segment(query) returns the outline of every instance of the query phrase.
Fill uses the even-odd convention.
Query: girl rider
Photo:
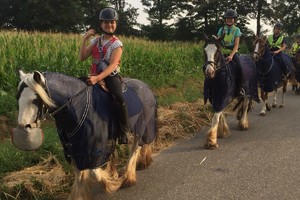
[[[240,30],[235,24],[237,20],[238,15],[236,11],[231,9],[230,9],[225,12],[223,18],[225,21],[225,26],[220,28],[217,34],[217,37],[220,38],[224,36],[222,43],[223,47],[222,51],[223,53],[226,57],[226,61],[229,62],[233,60],[236,64],[238,68],[237,82],[238,84],[237,88],[239,92],[238,96],[239,95],[245,95],[245,91],[243,87],[243,78],[242,67],[239,56],[238,51],[239,46],[240,38],[242,34]]]
[[[129,131],[129,127],[127,107],[125,103],[124,99],[122,95],[122,87],[119,74],[119,65],[123,50],[123,45],[121,41],[114,35],[117,27],[118,13],[112,8],[105,8],[99,13],[100,27],[103,32],[102,35],[92,40],[90,45],[86,47],[87,40],[96,33],[94,29],[88,30],[83,39],[83,42],[80,51],[80,60],[83,61],[92,55],[93,62],[90,71],[90,75],[87,80],[87,84],[94,85],[104,80],[106,86],[110,92],[116,99],[121,111],[120,116],[121,133],[119,133],[118,140],[118,144],[128,144],[128,139],[126,133],[130,132]]]

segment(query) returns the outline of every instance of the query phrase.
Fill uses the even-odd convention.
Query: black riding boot
[[[127,106],[124,101],[124,104],[122,105],[120,105],[120,132],[118,138],[118,144],[128,144],[127,132],[128,133],[130,132],[129,123],[128,115]]]
[[[286,63],[284,59],[283,53],[282,52],[278,54],[281,68],[282,72],[282,78],[283,80],[288,78],[289,72],[291,71],[289,71]]]
[[[238,68],[237,79],[237,96],[244,96],[245,94],[245,90],[243,82],[244,80],[243,76],[242,67],[239,57],[236,53],[233,58],[233,59],[235,62]]]

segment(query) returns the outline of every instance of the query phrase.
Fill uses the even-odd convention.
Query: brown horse
[[[285,99],[286,88],[288,83],[288,79],[282,79],[282,73],[281,62],[277,59],[274,56],[270,51],[267,42],[267,36],[261,35],[255,39],[254,44],[254,51],[253,58],[256,64],[258,70],[259,78],[259,84],[261,91],[261,98],[263,101],[263,105],[262,109],[260,113],[261,116],[265,116],[266,112],[271,110],[271,106],[268,103],[268,93],[274,92],[274,94],[272,106],[273,108],[277,107],[277,89],[282,87],[282,96],[281,101],[280,108],[284,107]],[[285,57],[292,67],[291,59],[287,56],[289,55],[284,54]]]

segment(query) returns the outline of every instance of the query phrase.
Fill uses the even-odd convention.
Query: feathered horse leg
[[[246,97],[241,97],[236,105],[233,110],[237,110],[237,112],[236,116],[237,120],[239,120],[238,126],[239,130],[248,130],[249,126],[249,124],[248,113],[251,108],[252,104],[252,101],[248,98],[250,97],[244,96]]]
[[[283,108],[285,103],[285,96],[287,89],[288,80],[284,80],[283,85],[282,92],[282,96],[281,103],[279,107],[279,108]]]
[[[71,200],[86,200],[91,199],[91,185],[89,170],[83,170],[81,171],[76,168],[78,167],[74,167],[75,179],[72,187],[71,192],[68,199]]]
[[[74,171],[75,173],[75,179],[68,199],[71,200],[88,200],[92,199],[92,186],[94,186],[96,182],[100,183],[104,188],[106,192],[111,193],[117,191],[122,185],[125,179],[124,176],[119,177],[115,178],[111,170],[112,169],[110,164],[109,161],[105,169],[102,169],[101,167],[94,169],[89,169],[80,171],[75,167]],[[97,182],[94,181],[95,179]]]
[[[134,141],[132,145],[131,154],[128,162],[126,166],[124,177],[125,177],[125,182],[124,180],[123,186],[130,186],[136,184],[136,171],[137,161],[140,155],[141,148],[142,147],[138,145],[139,139],[140,139],[138,135],[134,134]]]
[[[209,130],[207,134],[207,140],[206,138],[205,148],[210,149],[214,149],[218,148],[217,140],[218,132],[218,128],[220,120],[220,116],[223,116],[222,111],[220,112],[216,112],[212,120],[212,124],[210,129]]]
[[[263,102],[263,106],[261,110],[259,115],[261,116],[265,116],[266,115],[266,111],[270,111],[271,109],[271,108],[268,103],[268,93],[266,92],[261,91],[261,98]]]
[[[225,116],[223,113],[220,116],[220,117],[217,133],[217,137],[220,138],[226,138],[230,135],[229,128],[229,127],[226,121]]]

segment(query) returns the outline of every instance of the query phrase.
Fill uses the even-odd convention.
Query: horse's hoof
[[[210,150],[214,150],[218,148],[218,144],[210,144],[206,143],[205,146],[205,148]]]
[[[280,105],[279,108],[284,108],[284,105]]]
[[[131,180],[127,179],[123,182],[122,187],[123,188],[125,188],[130,187],[136,184],[136,180]]]
[[[263,113],[260,113],[259,116],[265,116],[267,114]]]
[[[273,104],[272,107],[272,108],[276,108],[277,106],[277,104]]]
[[[249,130],[248,129],[248,127],[242,125],[238,125],[238,129],[241,131]]]

